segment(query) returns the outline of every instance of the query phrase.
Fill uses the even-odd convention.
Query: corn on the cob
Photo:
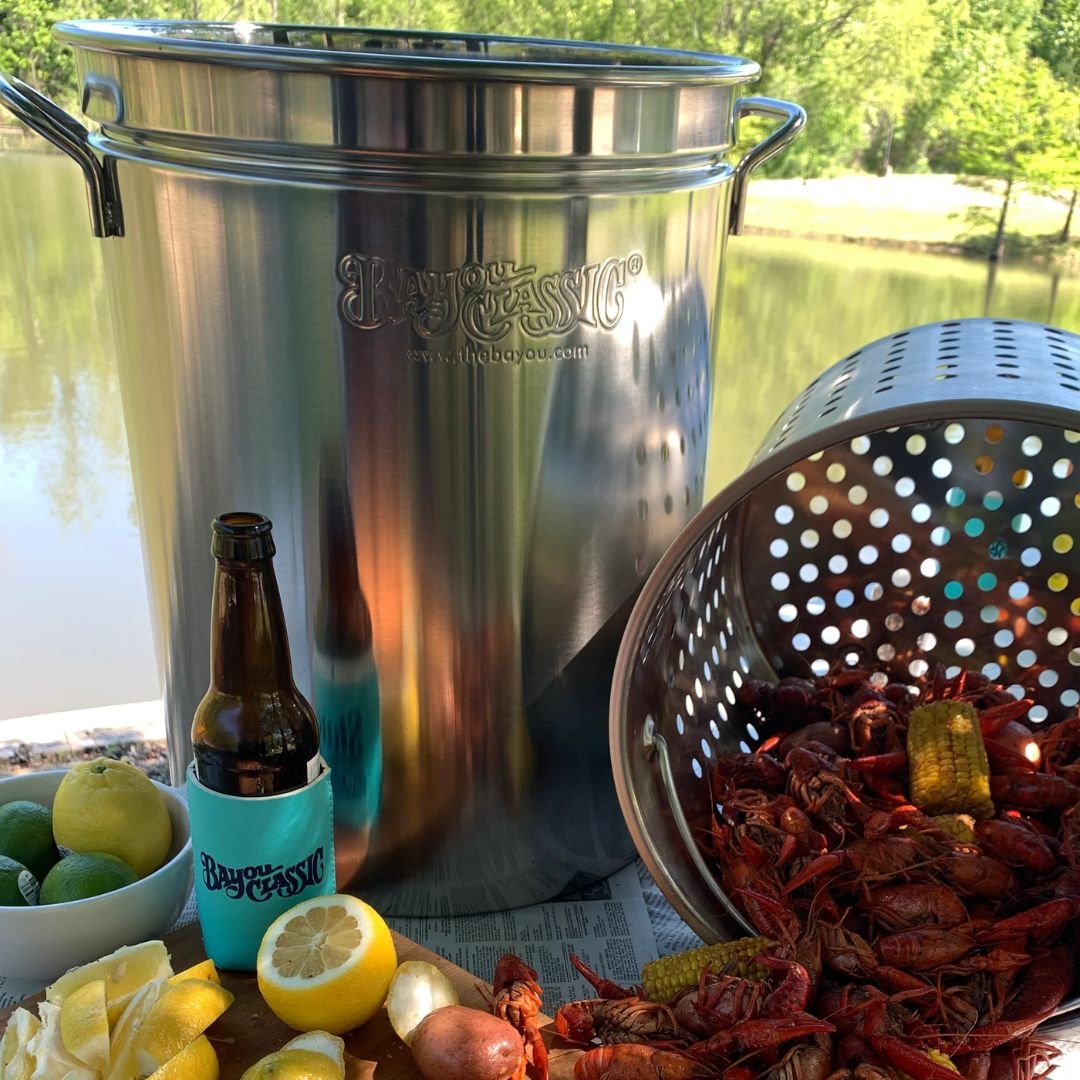
[[[658,1002],[668,1002],[681,990],[697,986],[704,968],[753,980],[763,978],[768,969],[762,965],[754,965],[750,961],[776,943],[764,937],[746,937],[739,939],[696,948],[646,963],[642,969],[642,983],[647,999]]]
[[[968,814],[943,814],[934,816],[930,819],[940,828],[963,843],[974,843],[976,839],[974,828],[975,820]]]
[[[967,702],[940,701],[915,707],[909,719],[907,742],[912,801],[927,814],[967,813],[979,820],[992,817],[995,811],[990,794],[989,765],[981,733],[977,711]]]

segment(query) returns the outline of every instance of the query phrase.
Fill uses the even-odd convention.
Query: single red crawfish
[[[1012,720],[999,729],[995,734],[984,736],[984,744],[992,770],[1018,769],[1023,771],[1038,772],[1042,755],[1033,732],[1018,720]]]
[[[915,837],[884,836],[874,840],[857,840],[845,847],[825,854],[811,861],[787,881],[782,891],[786,895],[824,875],[847,870],[853,871],[860,879],[895,878],[933,854],[920,839]]]
[[[890,1031],[887,1024],[886,1001],[874,1000],[868,1004],[862,1032],[875,1051],[891,1065],[915,1080],[957,1080],[956,1072],[937,1063],[924,1051],[913,1044],[908,1038]]]
[[[1057,945],[1044,952],[1026,973],[1016,994],[1010,998],[1002,1012],[1002,1020],[1014,1020],[1037,1016],[1052,1015],[1071,988],[1074,968],[1072,952],[1067,946]]]
[[[738,901],[740,908],[759,933],[767,937],[784,942],[791,946],[801,934],[802,926],[796,913],[783,898],[770,896],[758,888],[741,887],[733,890],[733,895]]]
[[[736,976],[712,972],[707,968],[702,971],[698,986],[681,991],[669,1004],[678,1023],[698,1039],[706,1038],[717,1030],[742,1020],[760,1015],[761,1003],[766,991],[764,984]]]
[[[1035,810],[1066,809],[1075,806],[1080,800],[1080,787],[1060,776],[1011,769],[991,776],[990,781],[991,796],[995,801],[1022,808]]]
[[[775,1048],[793,1040],[802,1039],[817,1033],[832,1033],[835,1029],[834,1025],[804,1013],[783,1017],[753,1019],[742,1021],[687,1048],[687,1053],[707,1061],[711,1059],[742,1055]]]
[[[632,998],[609,999],[598,998],[575,1001],[564,1005],[557,1011],[554,1022],[556,1032],[569,1041],[585,1044],[598,1040],[604,1044],[650,1042],[673,1046],[690,1041],[669,1005]]]
[[[595,989],[599,997],[608,999],[631,998],[641,998],[645,996],[642,987],[626,988],[603,977],[592,969],[570,950],[568,954],[571,963],[575,968]]]
[[[1009,867],[999,860],[970,851],[954,851],[943,855],[934,860],[930,868],[935,876],[942,879],[962,896],[990,900],[1000,900],[1014,893],[1017,887],[1016,879]]]
[[[987,853],[1011,865],[1023,866],[1044,873],[1054,869],[1058,860],[1048,843],[1033,829],[1014,820],[1000,818],[977,823],[976,830],[979,840]]]
[[[791,750],[811,742],[817,742],[827,747],[836,754],[846,755],[850,750],[850,737],[846,725],[826,720],[806,725],[784,735],[776,748],[778,757],[784,759]]]
[[[752,788],[774,793],[783,792],[787,777],[787,771],[777,759],[766,753],[727,753],[719,756],[712,772],[713,791],[718,797],[740,788]]]
[[[902,829],[918,832],[921,836],[952,847],[956,840],[955,836],[947,832],[922,811],[910,803],[906,802],[887,811],[874,811],[864,822],[863,835],[865,840],[873,840],[885,835],[896,834]]]
[[[1077,773],[1077,761],[1080,756],[1080,708],[1072,716],[1061,722],[1041,729],[1032,736],[1041,749],[1045,766],[1048,772],[1073,778]]]
[[[657,1048],[647,1044],[624,1043],[618,1045],[597,1047],[586,1052],[575,1062],[574,1073],[575,1080],[702,1080],[720,1075],[717,1069],[682,1052]]]
[[[819,822],[826,831],[841,842],[846,839],[849,831],[848,814],[857,817],[865,816],[866,810],[858,796],[839,774],[837,762],[830,754],[823,754],[815,750],[816,744],[794,748],[788,755],[784,763],[789,767],[788,780],[788,792],[810,816]]]
[[[1062,1051],[1053,1045],[1026,1037],[1011,1044],[997,1048],[990,1053],[986,1080],[1037,1080],[1037,1078],[1047,1078],[1055,1071],[1054,1060]]]
[[[944,885],[926,884],[906,884],[885,886],[865,890],[860,906],[868,913],[873,922],[892,932],[928,927],[951,929],[968,923],[970,919],[966,907],[953,890]]]
[[[865,701],[855,707],[849,720],[853,758],[848,764],[859,772],[889,775],[898,772],[907,765],[907,755],[898,732],[899,718],[895,706],[883,699]]]
[[[1036,940],[1046,938],[1061,930],[1072,921],[1080,916],[1080,898],[1058,898],[1046,902],[1012,917],[1000,920],[991,926],[978,932],[977,936],[981,945],[1025,935]]]
[[[831,1042],[828,1036],[821,1036],[825,1041],[825,1046],[810,1042],[796,1045],[790,1048],[776,1065],[762,1073],[751,1074],[763,1080],[828,1080],[832,1071]]]
[[[493,982],[494,1001],[492,1007],[495,1015],[508,1022],[520,1033],[539,1080],[548,1080],[548,1053],[536,1019],[541,1009],[543,992],[537,980],[537,973],[518,956],[508,953],[502,956],[496,966]]]
[[[932,928],[924,928],[879,937],[874,943],[874,949],[885,964],[894,967],[919,971],[929,971],[954,962],[965,956],[974,948],[975,938],[957,931]]]

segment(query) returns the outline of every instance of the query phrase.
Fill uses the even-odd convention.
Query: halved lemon
[[[460,1004],[459,994],[445,974],[429,962],[413,960],[401,963],[394,974],[387,994],[386,1005],[389,1020],[396,1035],[407,1045],[411,1045],[413,1031],[429,1013],[444,1006]]]
[[[366,903],[351,895],[337,894],[306,899],[278,917],[266,931],[259,948],[257,963],[258,986],[267,1004],[279,1019],[300,1032],[321,1029],[338,1036],[359,1026],[376,1014],[383,1004],[398,961],[391,932],[380,915]]]

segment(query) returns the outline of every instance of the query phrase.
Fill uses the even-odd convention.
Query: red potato
[[[461,1005],[451,1005],[439,1008],[428,1014],[413,1031],[411,1047],[417,1067],[428,1080],[517,1080],[525,1076],[525,1053],[521,1036],[511,1024],[490,1014]]]

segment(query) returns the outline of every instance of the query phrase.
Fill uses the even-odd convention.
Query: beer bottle
[[[208,691],[197,708],[191,729],[196,773],[203,786],[228,795],[269,796],[301,788],[320,776],[319,732],[314,710],[294,685],[285,621],[272,560],[275,551],[269,518],[252,513],[236,512],[222,515],[213,521],[211,550],[216,560],[211,623],[211,677]]]

